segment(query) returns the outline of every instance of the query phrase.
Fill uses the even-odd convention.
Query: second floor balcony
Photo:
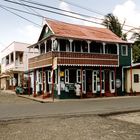
[[[118,66],[119,64],[118,55],[116,54],[92,54],[86,53],[68,52],[47,52],[47,53],[39,55],[39,56],[29,59],[29,69],[31,69],[43,67],[47,66],[56,65],[69,66],[67,65],[74,66],[101,66],[99,65],[106,66]]]
[[[35,49],[38,49],[40,53],[41,54],[37,56],[30,59],[29,60],[29,69],[38,68],[51,65],[54,63],[58,65],[62,65],[85,66],[93,66],[97,65],[97,66],[101,65],[106,66],[118,66],[119,64],[119,44],[115,43],[107,43],[96,41],[79,40],[65,39],[61,38],[57,38],[51,37],[46,40],[39,42],[31,46],[32,47]]]

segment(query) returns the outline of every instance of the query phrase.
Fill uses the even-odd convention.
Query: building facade
[[[29,52],[29,48],[26,48],[30,45],[29,44],[17,42],[12,42],[11,44],[4,49],[1,53],[1,73],[0,77],[1,81],[1,89],[13,89],[17,86],[22,84],[23,80],[23,73],[28,70],[28,58],[32,57],[37,55],[37,52],[33,53],[34,52]]]
[[[125,91],[127,94],[132,95],[140,94],[140,85],[139,87],[140,81],[140,63],[134,63],[136,64],[132,64],[132,66],[129,66],[124,68],[125,74]]]
[[[132,50],[131,45],[127,42],[122,40],[109,30],[104,28],[100,28],[77,25],[67,23],[53,20],[46,20],[46,24],[44,25],[38,41],[38,42],[28,47],[31,48],[38,49],[40,54],[36,57],[29,59],[29,72],[32,77],[31,84],[33,91],[34,96],[41,94],[44,96],[49,95],[58,98],[76,98],[85,97],[106,96],[123,95],[124,87],[124,75],[123,66],[131,66],[131,52]]]

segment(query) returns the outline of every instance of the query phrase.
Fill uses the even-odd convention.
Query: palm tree
[[[113,15],[113,14],[110,13],[106,15],[104,21],[103,20],[103,25],[107,27],[109,29],[119,37],[124,37],[122,32],[122,28],[121,24],[118,19],[118,18]],[[126,40],[126,37],[125,38]]]
[[[137,31],[133,33],[131,39],[135,40],[132,48],[133,50],[133,59],[134,63],[140,63],[140,32]]]
[[[135,43],[140,43],[140,32],[134,32],[132,35],[131,39],[134,39],[135,41]]]

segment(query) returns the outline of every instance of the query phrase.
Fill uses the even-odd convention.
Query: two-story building
[[[12,42],[12,43],[3,50],[2,49],[1,56],[1,74],[0,78],[1,82],[1,89],[14,89],[15,86],[22,84],[23,80],[23,73],[28,70],[28,58],[32,57],[37,55],[37,51],[30,51],[29,53],[29,48],[26,48],[30,45],[29,44],[17,42]]]
[[[54,20],[46,20],[46,24],[44,25],[38,41],[38,42],[28,47],[31,48],[35,48],[39,49],[40,55],[36,57],[29,59],[29,73],[33,74],[33,79],[31,84],[33,88],[33,93],[35,97],[38,94],[43,94],[41,95],[49,94],[57,98],[72,98],[102,96],[106,96],[123,95],[124,87],[124,75],[123,66],[131,66],[131,53],[132,49],[130,44],[128,42],[124,41],[109,30],[105,28],[101,28],[70,24],[71,23],[67,23]]]

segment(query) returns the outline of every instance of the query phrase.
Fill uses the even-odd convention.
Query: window
[[[65,71],[65,83],[69,83],[69,70],[67,68]]]
[[[77,83],[81,83],[81,70],[77,70]]]
[[[139,75],[138,74],[134,74],[134,83],[139,83]]]
[[[110,74],[110,85],[111,91],[114,91],[115,89],[115,75],[114,71],[111,71]]]
[[[51,71],[48,71],[48,83],[51,84],[52,82],[52,77],[51,79],[52,75],[51,77]]]
[[[128,49],[126,45],[122,45],[121,48],[121,52],[122,56],[127,56],[128,54]]]

